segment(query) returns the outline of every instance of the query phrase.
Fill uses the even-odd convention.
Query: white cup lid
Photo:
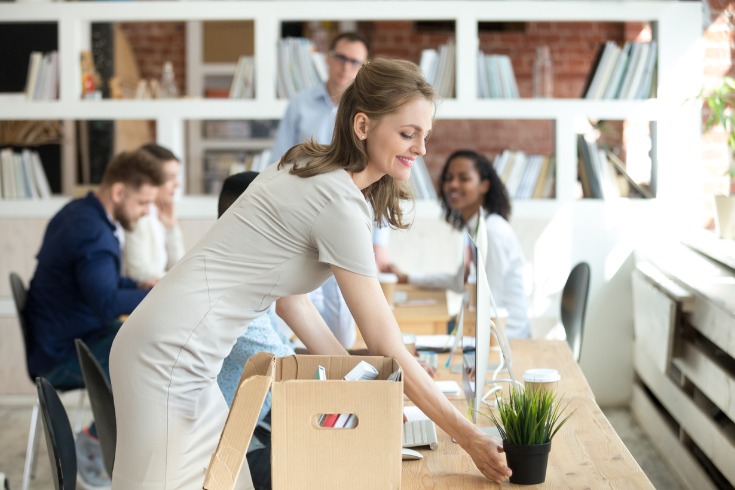
[[[523,376],[523,382],[555,382],[560,380],[560,376],[557,370],[553,369],[543,368],[536,369],[530,369],[526,371]]]
[[[379,282],[384,283],[397,283],[398,281],[398,277],[396,274],[392,273],[378,273],[377,279],[378,277]]]

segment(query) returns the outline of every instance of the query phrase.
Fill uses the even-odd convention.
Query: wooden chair
[[[94,418],[98,437],[100,442],[103,458],[108,475],[112,475],[115,455],[116,439],[116,422],[113,396],[111,386],[106,374],[89,348],[81,339],[75,339],[76,348],[80,363],[85,385],[87,389]]]
[[[23,338],[26,360],[30,352],[32,335],[25,318],[25,312],[27,300],[27,290],[20,276],[14,272],[10,272],[10,284]],[[38,448],[38,427],[40,422],[38,418],[39,408],[39,399],[35,401],[32,414],[21,485],[21,490],[28,490],[31,480],[35,475],[35,461]],[[66,385],[53,387],[57,390],[63,392],[74,390],[80,390],[80,394],[75,423],[75,433],[81,429],[81,418],[83,413],[85,394],[83,385]],[[35,383],[36,376],[25,363],[30,380]]]
[[[585,262],[581,262],[574,267],[570,273],[564,287],[561,302],[561,320],[565,330],[567,341],[571,347],[574,359],[578,362],[580,358],[584,327],[585,316],[590,280],[590,266]]]
[[[45,378],[39,377],[36,382],[41,415],[51,468],[52,478],[56,490],[76,490],[77,462],[74,435],[65,409],[56,390]]]

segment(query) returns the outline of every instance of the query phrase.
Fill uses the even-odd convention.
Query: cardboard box
[[[252,357],[246,364],[217,448],[212,457],[204,485],[205,490],[229,490],[233,488],[244,460],[262,403],[270,386],[272,394],[272,481],[274,490],[292,489],[361,488],[399,489],[401,481],[401,465],[403,382],[387,381],[388,376],[400,367],[396,361],[390,358],[367,356],[309,356],[297,355],[277,358],[267,353],[259,353]],[[348,413],[357,415],[358,425],[351,429],[322,428],[317,421],[323,413]],[[378,379],[369,381],[345,381],[341,379],[363,359],[379,371]],[[318,365],[326,367],[327,380],[321,381],[313,378]]]

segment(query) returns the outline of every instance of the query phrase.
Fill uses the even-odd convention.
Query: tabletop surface
[[[547,340],[514,340],[510,341],[514,373],[518,379],[526,369],[543,367],[557,369],[561,376],[558,388],[559,393],[575,412],[566,424],[553,439],[545,483],[527,488],[654,488],[642,470],[611,426],[594,399],[593,394],[577,363],[573,360],[571,352],[566,342]],[[415,461],[403,461],[402,466],[402,489],[483,489],[516,487],[507,481],[497,484],[486,480],[474,465],[470,457],[445,433],[437,427],[440,447],[436,450],[421,449],[424,459]],[[460,376],[445,368],[440,358],[437,379],[454,379],[461,383]],[[463,414],[466,410],[466,403],[463,397],[450,397]],[[481,416],[477,422],[481,425],[491,425]]]

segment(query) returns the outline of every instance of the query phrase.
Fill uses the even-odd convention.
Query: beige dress
[[[215,380],[224,360],[248,323],[266,310],[279,297],[310,292],[330,276],[330,263],[361,275],[376,275],[371,239],[371,218],[367,202],[344,170],[302,179],[272,165],[252,183],[245,194],[217,221],[209,233],[167,273],[123,325],[111,349],[110,368],[118,431],[113,489],[201,489],[205,472],[229,410]],[[238,488],[250,488],[249,472],[245,463]]]

